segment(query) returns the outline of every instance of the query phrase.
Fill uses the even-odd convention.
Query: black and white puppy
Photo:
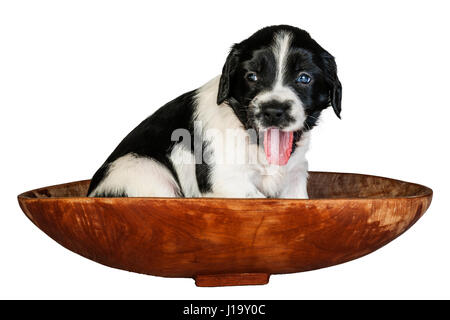
[[[196,90],[184,94],[163,106],[129,133],[95,174],[91,181],[88,195],[94,197],[207,197],[258,198],[266,197],[289,198],[307,198],[307,162],[305,155],[309,145],[310,131],[315,125],[322,111],[331,105],[339,118],[341,110],[341,87],[334,58],[304,31],[294,27],[283,25],[267,27],[258,31],[249,38],[233,46],[227,58],[221,74]]]

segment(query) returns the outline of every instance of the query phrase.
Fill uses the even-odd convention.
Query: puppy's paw
[[[248,198],[266,198],[266,196],[260,192],[259,191],[256,191],[252,192],[248,192],[245,197]]]

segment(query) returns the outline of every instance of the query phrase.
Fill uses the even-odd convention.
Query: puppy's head
[[[265,135],[265,148],[271,148],[268,142],[278,140],[283,158],[278,164],[287,163],[292,147],[293,133],[310,130],[316,123],[322,110],[331,105],[336,115],[340,118],[342,88],[338,78],[335,59],[304,31],[294,27],[282,25],[267,27],[258,31],[249,38],[233,46],[223,68],[217,100],[218,105],[227,101],[246,128],[252,128]]]

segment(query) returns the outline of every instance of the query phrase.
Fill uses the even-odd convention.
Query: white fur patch
[[[291,42],[292,38],[292,34],[287,32],[280,32],[275,35],[274,43],[272,46],[272,50],[274,54],[277,66],[277,70],[274,85],[274,89],[278,88],[283,86],[284,73]]]
[[[106,193],[107,194],[120,194],[125,192],[130,197],[176,197],[180,195],[180,190],[171,172],[163,165],[155,160],[130,153],[119,158],[110,164],[108,171],[104,179],[90,195],[94,197],[98,194]]]
[[[216,104],[217,99],[220,76],[217,76],[197,90],[197,96],[196,94],[197,104],[194,115],[194,119],[202,124],[203,130],[212,129],[224,130],[229,129],[238,129],[243,128],[243,126],[234,113],[230,106],[225,103],[218,105]]]

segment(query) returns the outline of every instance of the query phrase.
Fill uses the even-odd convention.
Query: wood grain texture
[[[195,284],[200,287],[213,287],[222,286],[261,285],[267,284],[271,275],[263,273],[236,273],[234,274],[227,274],[205,275],[199,275],[195,276]]]
[[[431,203],[432,190],[424,186],[386,178],[358,174],[311,172],[308,187],[310,200],[290,199],[219,199],[195,198],[84,198],[89,184],[88,180],[33,190],[17,196],[23,211],[34,224],[61,245],[83,256],[108,266],[146,274],[169,277],[190,277],[198,279],[211,279],[224,275],[257,273],[265,275],[306,271],[342,263],[365,255],[383,246],[404,232],[422,216]],[[237,277],[228,277],[229,283],[238,284]],[[227,281],[214,281],[219,285],[226,285]]]

